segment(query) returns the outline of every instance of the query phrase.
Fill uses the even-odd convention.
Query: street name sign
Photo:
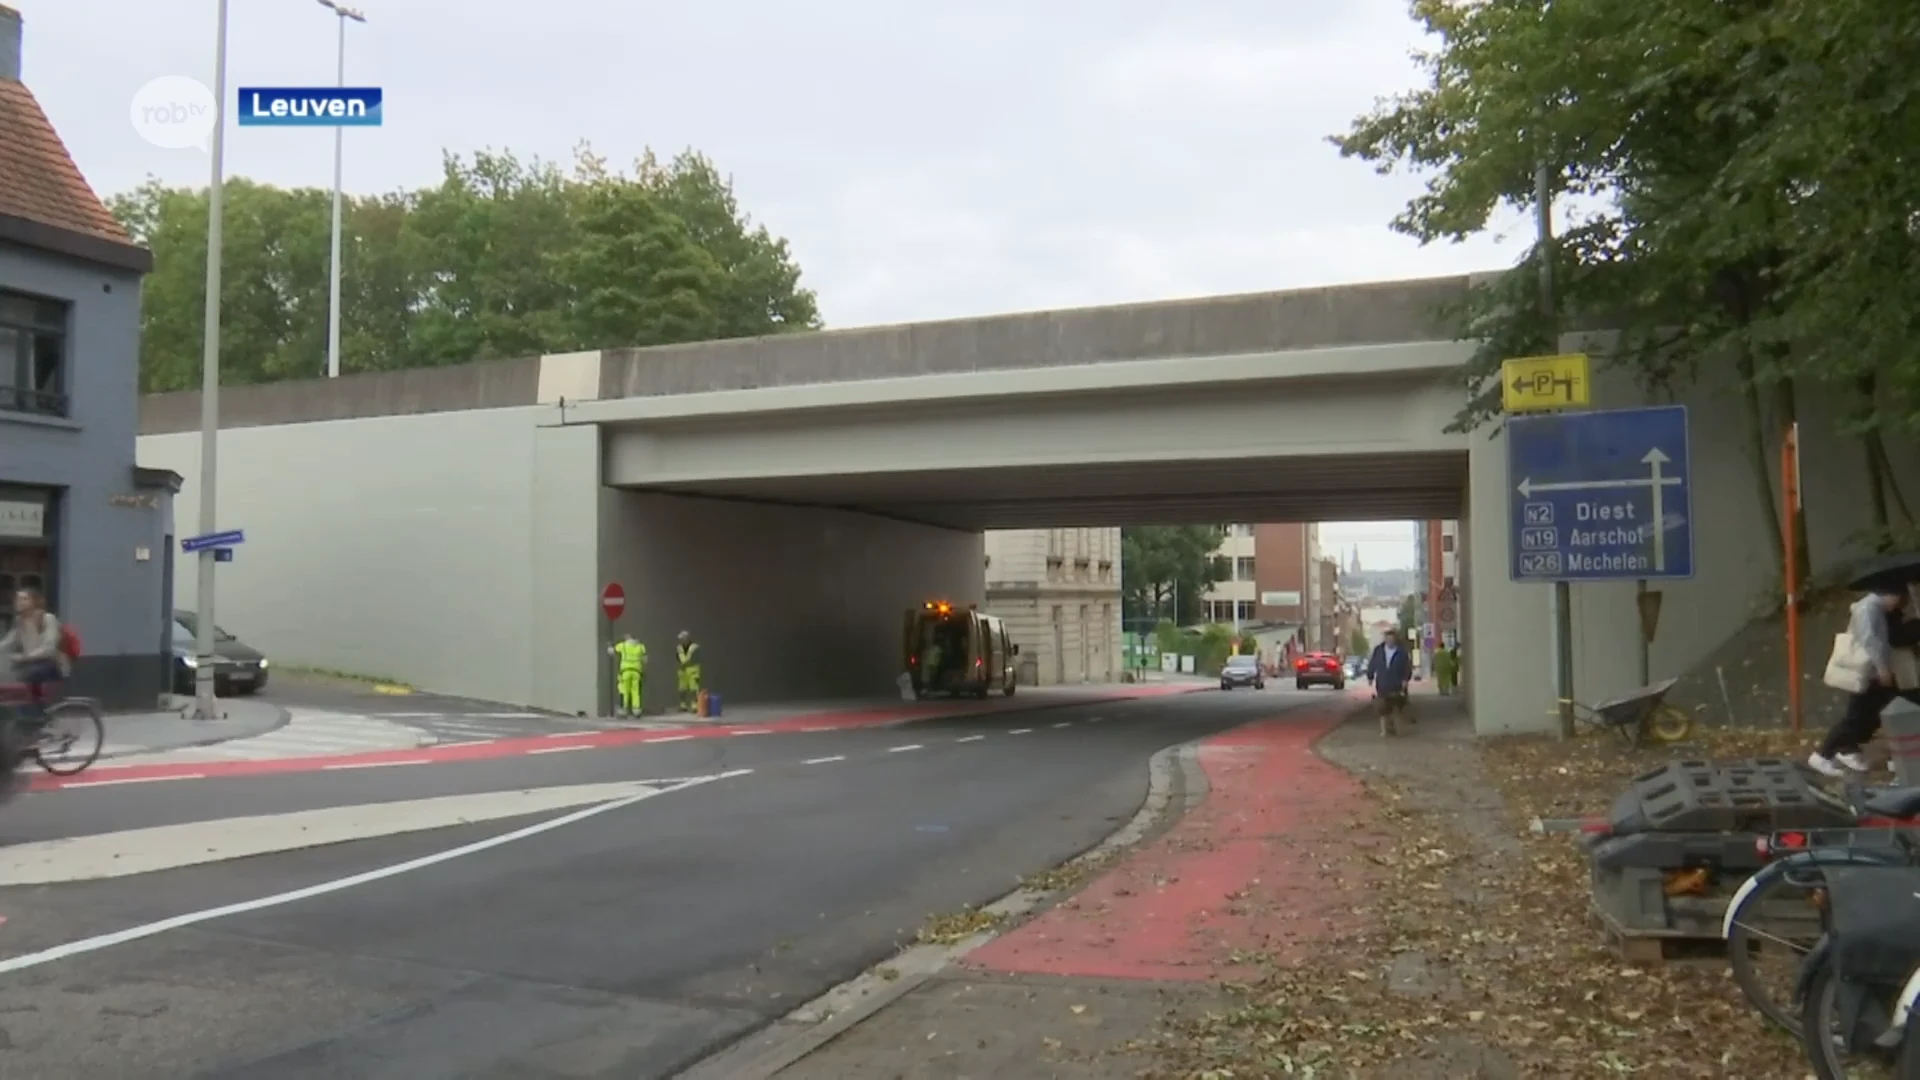
[[[1590,362],[1586,354],[1565,354],[1550,356],[1513,358],[1503,361],[1501,377],[1503,408],[1509,412],[1518,412],[1587,407],[1591,401]]]
[[[1690,578],[1694,570],[1687,410],[1683,405],[1509,418],[1505,429],[1509,474],[1511,577],[1517,581],[1581,581]]]
[[[193,553],[208,549],[230,548],[242,544],[245,538],[243,530],[230,530],[222,532],[187,538],[181,541],[181,548],[184,553]]]

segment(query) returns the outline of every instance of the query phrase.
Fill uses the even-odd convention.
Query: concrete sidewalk
[[[840,1000],[837,1012],[813,1008],[783,1023],[788,1049],[768,1038],[712,1059],[688,1075],[732,1080],[1083,1080],[1162,1074],[1151,1045],[1168,1022],[1225,1008],[1231,983],[1246,981],[1364,926],[1357,898],[1377,876],[1370,862],[1385,846],[1359,782],[1312,752],[1313,744],[1365,704],[1365,694],[1351,693],[1204,740],[1184,771],[1189,790],[1169,808],[1194,807],[1152,839],[1119,858],[1089,885],[1033,918],[979,944],[962,944],[954,961],[922,968],[905,963],[864,1000]]]
[[[181,699],[181,704],[173,710],[108,714],[104,719],[104,743],[101,756],[103,760],[152,755],[258,737],[286,726],[291,719],[288,710],[269,701],[250,698],[223,698],[218,701],[220,717],[204,721],[193,717],[191,699]]]

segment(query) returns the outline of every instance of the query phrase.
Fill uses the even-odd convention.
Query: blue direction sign
[[[187,538],[180,541],[183,553],[193,553],[208,549],[230,548],[242,544],[245,538],[243,530],[231,530],[222,532]]]
[[[1511,577],[1517,581],[1559,581],[1691,578],[1693,553],[1687,412],[1683,405],[1508,418],[1506,429],[1510,486]]]

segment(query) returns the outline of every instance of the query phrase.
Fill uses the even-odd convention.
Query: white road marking
[[[897,753],[918,750],[923,748],[923,744],[910,744],[891,748],[888,752],[893,753]]]
[[[667,743],[690,740],[695,736],[689,735],[679,735],[677,736],[668,736],[644,739],[640,742],[648,744]]]
[[[480,739],[468,741],[448,742],[434,744],[437,749],[490,745],[500,740],[494,739]]]
[[[981,741],[985,739],[986,735],[974,735],[961,738],[955,741],[962,743],[967,743]]]
[[[0,961],[0,975],[146,938],[172,930],[234,915],[272,908],[390,878],[532,837],[661,795],[712,782],[749,774],[753,770],[736,770],[661,788],[650,788],[476,842],[355,875],[273,895],[189,913],[7,959]],[[203,842],[209,835],[203,826],[192,826]]]
[[[837,730],[829,727],[805,727],[797,730],[801,733],[816,733]]]
[[[109,878],[371,838],[382,837],[571,808],[654,793],[672,784],[658,781],[620,782],[446,796],[153,827],[15,845],[0,850],[0,880],[12,884],[40,884]]]
[[[1010,735],[1022,735],[1031,733],[1033,729],[1023,728],[1021,729],[1011,729],[1006,733]]]
[[[323,770],[344,770],[430,764],[432,760],[423,758],[391,761],[340,763],[324,766]]]
[[[185,775],[174,775],[66,782],[60,786],[62,790],[75,788],[107,786],[205,778],[204,774],[189,774]]]
[[[1054,723],[1053,728],[1058,729],[1070,727],[1073,723],[1070,721]]]
[[[841,762],[847,760],[845,756],[835,756],[818,758],[807,760],[802,764],[813,765]]]
[[[730,733],[731,735],[736,736],[767,735],[774,734],[774,730],[762,728],[750,729],[737,730]]]
[[[1104,718],[1100,717],[1092,717],[1085,722],[1090,723],[1098,723],[1102,722]]]
[[[528,754],[547,754],[586,750],[593,749],[591,745],[574,745],[570,746],[548,747],[529,750]]]
[[[578,736],[581,733],[577,731],[565,731],[563,732],[548,733],[543,737],[552,739],[563,738],[569,738]]]

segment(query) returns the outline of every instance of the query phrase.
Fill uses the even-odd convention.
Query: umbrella
[[[1879,556],[1862,563],[1849,583],[1849,588],[1864,591],[1898,590],[1920,584],[1920,552],[1905,552]]]

